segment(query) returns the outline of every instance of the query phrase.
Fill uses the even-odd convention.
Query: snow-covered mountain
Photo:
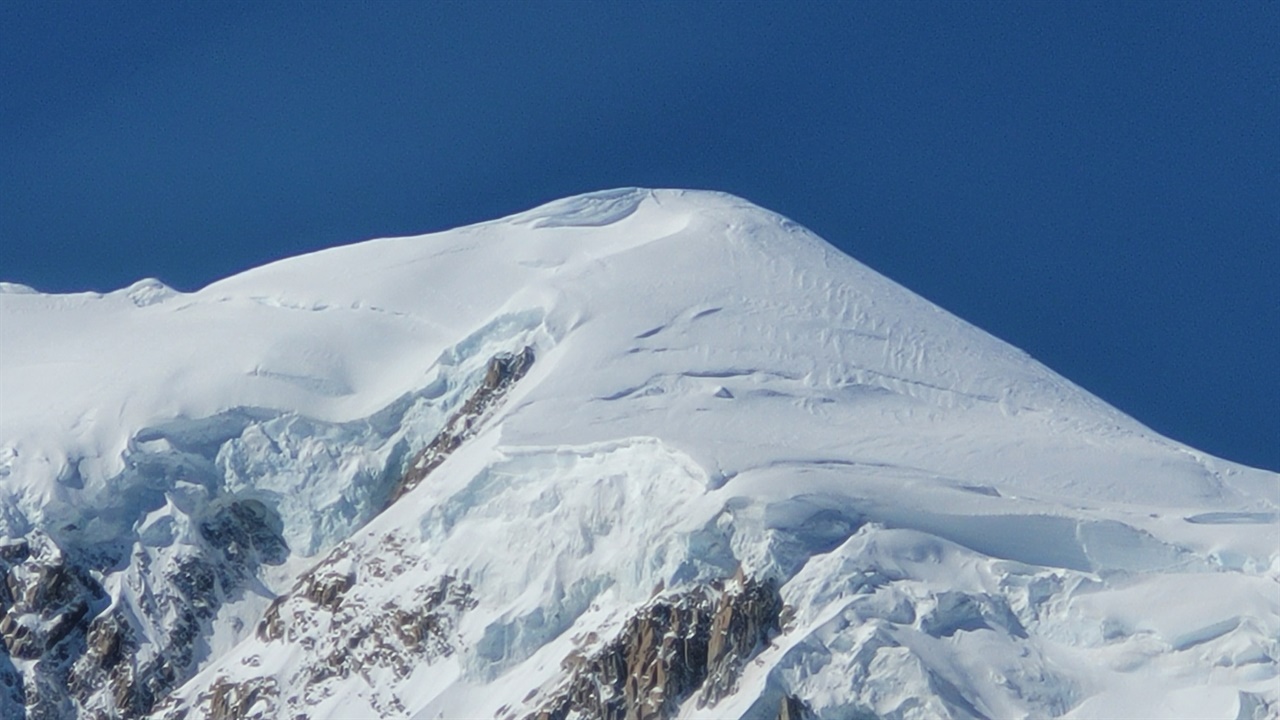
[[[827,718],[1276,717],[1280,707],[1280,476],[1207,456],[1154,433],[1020,352],[869,270],[794,223],[732,196],[704,192],[624,189],[569,198],[512,217],[434,235],[371,241],[277,262],[184,295],[150,279],[109,294],[45,295],[16,284],[0,285],[0,708],[1,717]]]

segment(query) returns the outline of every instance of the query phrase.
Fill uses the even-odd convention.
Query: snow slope
[[[817,717],[1269,717],[1280,711],[1280,477],[1208,456],[1154,433],[1015,349],[871,271],[792,222],[732,196],[706,192],[624,189],[568,198],[509,218],[428,236],[370,241],[277,262],[184,295],[150,279],[109,294],[48,295],[0,284],[0,536],[42,536],[92,572],[107,596],[84,618],[124,611],[143,649],[165,647],[165,571],[210,548],[209,518],[249,500],[288,548],[221,579],[215,608],[193,625],[202,638],[179,671],[168,711],[230,700],[217,687],[274,687],[241,711],[329,716],[481,717],[530,715],[566,681],[570,655],[590,656],[644,606],[737,576],[774,582],[788,613],[767,644],[753,649],[726,698],[680,699],[681,717],[771,717],[788,697]],[[375,615],[322,608],[269,638],[253,631],[274,597],[287,612],[295,590],[325,568],[349,587],[335,591],[348,608],[430,608],[448,636],[432,651],[405,640],[392,650],[343,640]],[[484,422],[423,482],[386,508],[395,480],[482,383],[489,359],[528,347],[537,360]],[[314,671],[325,652],[359,659],[325,676]],[[377,665],[390,651],[406,659],[399,669]],[[15,669],[29,679],[36,666],[16,659]]]

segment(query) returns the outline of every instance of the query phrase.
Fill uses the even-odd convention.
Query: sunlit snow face
[[[293,710],[324,715],[345,703],[370,715],[399,701],[407,714],[486,716],[552,697],[575,659],[588,664],[641,610],[721,596],[732,581],[769,583],[788,611],[733,679],[740,690],[702,708],[687,696],[687,717],[742,716],[795,696],[820,717],[904,713],[1034,716],[1177,701],[1185,677],[1210,677],[1213,711],[1273,703],[1276,626],[1275,476],[1212,459],[1154,434],[1017,351],[848,259],[796,225],[727,195],[625,189],[575,198],[500,221],[432,236],[375,241],[276,263],[184,295],[148,282],[102,296],[3,295],[5,406],[0,418],[0,519],[11,536],[39,535],[94,570],[113,606],[134,612],[147,654],[167,646],[172,607],[205,603],[181,628],[194,642],[179,695],[197,705],[215,677],[292,687],[324,674]],[[321,673],[313,648],[340,636],[325,629],[336,622],[415,629],[379,673]],[[492,404],[475,403],[491,359],[529,348],[537,361]],[[406,469],[454,423],[463,423],[432,471],[398,495]],[[437,648],[419,655],[427,616],[448,632]],[[217,587],[194,602],[183,588]],[[256,634],[270,606],[278,622]],[[379,649],[355,638],[361,658]]]

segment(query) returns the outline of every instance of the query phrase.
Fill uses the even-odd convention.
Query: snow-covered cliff
[[[525,717],[849,718],[1180,716],[1263,718],[1280,711],[1280,477],[1207,456],[1152,432],[1018,351],[869,270],[789,220],[722,193],[623,189],[569,198],[502,220],[423,237],[377,240],[281,261],[184,295],[149,279],[111,294],[47,295],[0,284],[0,638],[0,715],[43,717]]]

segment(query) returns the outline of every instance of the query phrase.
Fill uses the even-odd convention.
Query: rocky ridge
[[[157,544],[146,539],[162,531],[144,525],[141,540],[121,559],[117,550],[77,544],[77,528],[69,527],[61,543],[40,531],[7,540],[0,550],[0,641],[0,715],[17,718],[137,718],[157,712],[168,718],[186,709],[162,703],[170,691],[190,678],[206,658],[222,605],[264,592],[260,568],[284,564],[291,557],[279,515],[268,504],[252,496],[225,495],[211,499],[202,487],[200,504],[185,512],[168,501],[171,513],[161,518],[165,540]],[[399,638],[409,649],[398,655],[398,672],[405,672],[413,652],[449,653],[442,629],[448,620],[434,611],[437,606],[464,607],[468,602],[466,586],[445,580],[414,598],[409,606],[358,607],[364,624],[326,655],[327,666],[309,678],[314,683],[329,673],[345,676],[365,661],[371,668],[392,662],[383,638]],[[478,384],[439,432],[382,491],[389,505],[414,486],[471,435],[534,361],[531,347],[517,353],[499,353],[486,364]],[[355,579],[325,571],[344,556],[341,544],[267,607],[256,633],[266,641],[284,638],[282,614],[290,597],[330,612],[338,612]],[[133,458],[131,466],[170,477],[192,477],[193,468],[207,475],[219,472],[208,458],[225,454],[223,446],[257,426],[242,422],[206,447],[192,447],[175,434],[158,461],[143,453]],[[274,682],[215,686],[205,697],[204,713],[236,718],[247,708],[274,697]],[[127,590],[114,602],[102,579],[111,572]],[[376,578],[384,571],[382,558],[366,564],[363,573]],[[139,434],[146,443],[163,436],[161,430]],[[299,621],[310,620],[310,610],[295,614]]]
[[[698,707],[712,705],[734,691],[740,668],[779,631],[783,606],[774,583],[749,579],[739,574],[726,584],[719,582],[656,598],[633,614],[614,638],[591,654],[573,653],[561,663],[568,678],[534,702],[542,707],[525,720],[566,720],[570,718],[598,718],[602,720],[659,720],[673,716],[683,701],[696,694]]]
[[[527,346],[517,353],[502,353],[491,358],[486,366],[483,378],[478,388],[472,393],[431,442],[414,456],[407,470],[392,488],[389,503],[393,503],[418,485],[429,474],[446,460],[452,452],[478,431],[480,426],[515,383],[525,375],[533,364],[535,357],[533,348]]]
[[[7,542],[1,554],[5,579],[0,632],[8,658],[19,661],[0,680],[22,677],[22,682],[11,682],[5,717],[43,718],[125,718],[143,716],[157,700],[193,674],[220,606],[256,579],[256,568],[263,563],[281,563],[287,550],[265,516],[265,509],[253,501],[227,503],[200,526],[201,544],[185,546],[179,552],[154,555],[139,546],[125,580],[136,585],[138,604],[112,601],[100,578],[103,570],[77,562],[47,536],[38,532]],[[154,641],[143,640],[149,629]]]

